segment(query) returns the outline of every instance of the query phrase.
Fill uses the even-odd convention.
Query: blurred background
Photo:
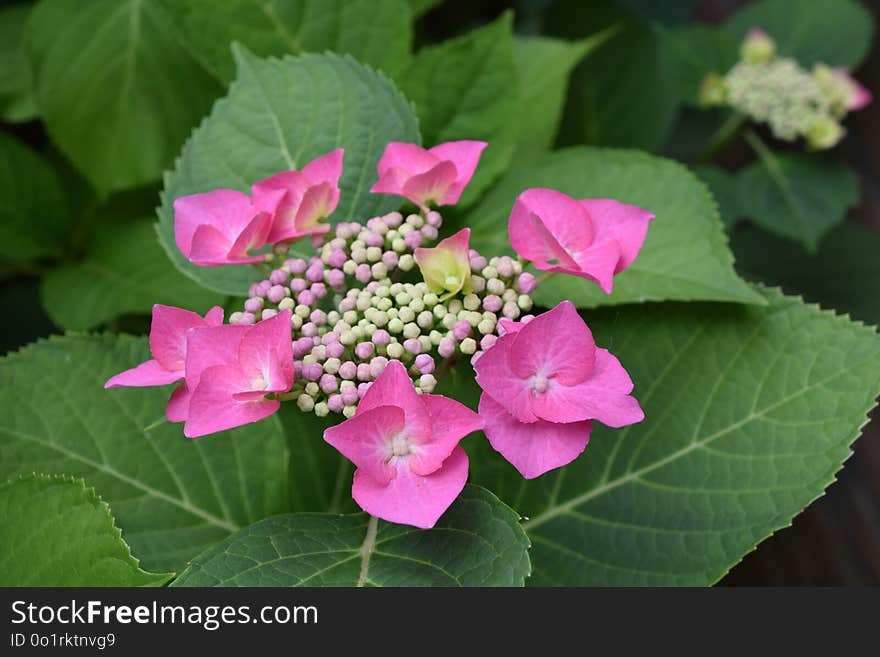
[[[427,1],[416,28],[415,47],[438,42],[484,24],[513,7],[517,33],[579,39],[614,24],[624,29],[573,71],[557,145],[590,144],[639,148],[694,164],[700,162],[694,143],[705,143],[707,114],[678,102],[669,91],[669,64],[662,32],[696,24],[716,25],[749,3],[743,0],[521,0],[514,3],[488,0]],[[0,130],[45,155],[58,176],[69,212],[68,229],[57,252],[19,262],[0,250],[0,304],[6,315],[0,329],[0,352],[5,353],[41,337],[64,332],[61,327],[146,333],[150,327],[147,315],[116,306],[99,326],[77,317],[66,297],[84,288],[70,283],[93,274],[125,276],[113,267],[113,254],[94,254],[101,227],[119,215],[142,218],[127,227],[135,238],[150,227],[161,186],[157,184],[100,199],[52,145],[40,121],[30,119],[26,108],[7,108]],[[741,274],[798,294],[872,325],[880,321],[880,104],[878,100],[846,119],[847,137],[832,152],[833,161],[856,171],[861,184],[860,201],[847,212],[845,223],[832,229],[821,241],[816,254],[730,217],[731,242]],[[835,483],[788,526],[763,542],[722,580],[721,585],[880,585],[880,414],[876,410]],[[855,76],[877,96],[880,92],[880,51],[876,38]],[[754,158],[746,145],[734,139],[713,161],[732,172]],[[0,22],[0,68],[14,60],[14,36]],[[876,27],[880,16],[880,3],[862,1]],[[24,14],[30,2],[6,2],[1,5],[4,11],[14,6]],[[11,70],[0,70],[0,99],[11,75]],[[0,217],[8,204],[0,187]],[[131,308],[150,308],[139,300],[133,299]],[[5,171],[7,181],[17,173]]]

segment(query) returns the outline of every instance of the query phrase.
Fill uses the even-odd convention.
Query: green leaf
[[[409,59],[412,39],[411,11],[406,0],[225,0],[219,3],[214,0],[162,0],[165,7],[175,17],[190,51],[209,70],[226,84],[234,77],[235,67],[229,48],[230,43],[237,41],[259,56],[298,54],[308,51],[321,52],[328,50],[349,54],[361,61],[392,75],[405,67]]]
[[[406,0],[410,6],[413,18],[418,18],[432,9],[442,4],[443,0]]]
[[[880,260],[877,256],[880,251],[880,235],[852,222],[845,222],[830,231],[822,241],[817,253],[810,255],[797,245],[754,228],[737,231],[731,238],[731,245],[737,257],[737,269],[745,275],[756,278],[768,284],[781,286],[786,292],[801,294],[809,300],[851,315],[856,319],[873,324],[880,324]]]
[[[492,256],[509,250],[507,224],[509,213],[518,194],[530,187],[549,187],[579,198],[611,198],[645,208],[655,213],[644,247],[633,265],[615,278],[614,293],[608,297],[594,284],[576,277],[557,275],[540,285],[533,296],[541,305],[550,306],[566,298],[581,306],[594,306],[650,300],[709,300],[762,303],[764,299],[737,277],[733,270],[733,262],[714,202],[702,184],[682,166],[672,161],[633,151],[605,149],[571,148],[551,154],[533,164],[513,167],[466,217],[464,223],[472,228],[471,246]]]
[[[511,128],[514,133],[518,148],[518,156],[542,152],[550,149],[555,139],[564,106],[569,76],[576,65],[590,53],[604,44],[609,38],[613,38],[613,30],[608,29],[584,40],[572,42],[546,37],[517,37],[513,43],[519,90],[518,107],[511,120]]]
[[[596,424],[586,452],[568,466],[529,482],[523,479],[482,441],[470,449],[473,481],[491,489],[527,519],[524,525],[532,543],[533,585],[648,585],[711,585],[757,543],[786,524],[832,482],[880,389],[880,337],[870,329],[771,290],[760,290],[769,307],[697,304],[633,306],[590,313],[587,318],[599,345],[610,348],[631,375],[647,419],[631,428],[612,430]]]
[[[146,340],[123,336],[70,335],[41,341],[0,360],[0,479],[33,472],[74,475],[96,488],[111,506],[129,544],[147,569],[180,570],[187,561],[207,547],[256,520],[288,509],[287,453],[280,427],[274,419],[196,440],[184,438],[180,426],[163,423],[165,403],[171,389],[158,390],[150,388],[105,390],[101,387],[110,376],[149,358]]]
[[[205,290],[174,268],[158,243],[152,221],[145,219],[119,224],[100,233],[82,262],[63,265],[50,271],[44,276],[41,286],[41,299],[48,315],[59,327],[70,330],[88,330],[123,314],[134,313],[148,314],[154,304],[158,303],[186,308],[204,314],[211,306],[224,304],[224,296]]]
[[[178,43],[173,22],[155,0],[93,0],[85,4],[78,0],[41,0],[29,18],[25,40],[35,78],[36,99],[50,136],[69,159],[103,195],[156,180],[172,160],[189,131],[207,111],[220,89]]]
[[[15,5],[0,10],[0,117],[5,121],[16,123],[31,120],[38,115],[33,96],[33,86],[30,69],[23,47],[23,37],[24,27],[31,10],[31,5]]]
[[[388,141],[419,142],[418,125],[410,104],[385,77],[347,57],[330,54],[260,60],[241,48],[235,48],[238,74],[226,97],[216,103],[210,115],[190,137],[172,172],[166,173],[159,227],[160,240],[173,262],[186,274],[207,288],[230,294],[244,294],[257,275],[251,267],[233,266],[214,268],[197,267],[185,259],[174,242],[173,201],[181,196],[224,187],[248,192],[252,183],[280,171],[300,168],[311,160],[340,146],[345,149],[344,172],[340,182],[342,196],[332,220],[361,220],[393,210],[401,204],[399,198],[368,193],[376,178],[376,165]]]
[[[805,67],[818,62],[855,69],[865,56],[870,48],[873,29],[873,17],[857,0],[812,0],[806,3],[799,0],[765,0],[747,6],[728,20],[723,28],[734,36],[737,45],[743,40],[748,30],[753,27],[760,27],[776,41],[779,54],[795,58]]]
[[[461,201],[465,206],[475,199],[506,167],[514,151],[514,142],[505,132],[509,121],[517,109],[518,90],[516,65],[514,60],[513,17],[511,12],[506,12],[495,21],[463,36],[420,50],[409,67],[399,78],[402,91],[417,107],[424,142],[431,146],[451,140],[470,139],[487,141],[489,145],[482,155],[480,164]]]
[[[802,243],[811,253],[815,251],[822,236],[833,226],[843,221],[846,211],[858,202],[860,193],[858,179],[850,169],[830,159],[818,156],[793,153],[774,153],[754,138],[752,140],[760,159],[739,173],[737,183],[739,208],[742,215],[775,234]]]
[[[22,262],[39,258],[61,256],[65,244],[70,221],[66,200],[56,173],[43,158],[26,146],[4,133],[0,133],[0,257],[16,262]]]
[[[469,485],[432,530],[422,530],[377,520],[363,513],[342,516],[325,514],[293,514],[271,517],[248,527],[202,554],[173,582],[173,586],[521,586],[530,571],[528,551],[529,544],[515,513],[485,489]]]
[[[743,214],[740,204],[739,180],[736,174],[730,172],[717,165],[706,164],[692,167],[692,171],[709,187],[718,205],[721,218],[725,226],[730,229]]]
[[[140,569],[114,522],[109,506],[98,497],[93,488],[87,488],[82,479],[43,475],[32,475],[0,484],[0,525],[5,529],[0,535],[0,585],[7,587],[96,587],[161,586],[173,575],[148,573]]]
[[[619,30],[606,45],[579,66],[572,76],[560,141],[563,145],[584,144],[633,147],[656,151],[662,145],[674,122],[678,105],[678,98],[672,76],[673,72],[663,43],[655,28],[611,0],[594,0],[588,3],[577,0],[565,0],[551,4],[546,11],[547,30],[551,34],[575,40],[611,27]]]
[[[338,513],[356,511],[357,507],[351,497],[351,487],[354,468],[351,462],[323,440],[323,430],[339,422],[337,417],[318,418],[312,413],[303,413],[294,403],[282,404],[278,416],[286,436],[289,455],[290,509],[297,512],[317,512]]]

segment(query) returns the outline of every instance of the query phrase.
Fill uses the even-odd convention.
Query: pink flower
[[[462,291],[466,294],[471,292],[471,270],[469,258],[469,238],[471,232],[469,228],[464,228],[454,235],[439,242],[435,248],[415,248],[414,255],[424,279],[430,290],[436,294],[450,296]]]
[[[324,438],[357,466],[352,487],[352,496],[363,510],[384,520],[426,528],[433,526],[462,490],[467,478],[468,458],[458,442],[466,435],[483,427],[481,417],[457,401],[438,395],[418,394],[400,361],[390,361],[361,400],[353,417],[325,431]]]
[[[278,410],[280,401],[265,397],[271,393],[289,392],[293,384],[294,368],[291,335],[291,310],[286,310],[271,318],[250,326],[236,325],[222,325],[189,332],[187,336],[186,371],[186,390],[176,402],[185,412],[184,434],[188,437],[197,437],[257,421],[269,416]]]
[[[158,386],[172,383],[184,378],[184,368],[187,350],[186,345],[187,332],[191,330],[221,325],[223,320],[223,309],[217,306],[210,309],[204,318],[193,312],[174,307],[157,304],[153,306],[149,340],[152,359],[112,377],[105,384],[104,388]],[[167,409],[168,419],[176,422],[175,397],[180,397],[182,385],[175,390]]]
[[[634,261],[644,242],[650,222],[655,216],[644,209],[609,199],[590,199],[576,200],[556,190],[535,188],[524,191],[516,200],[509,219],[509,235],[512,246],[519,255],[531,261],[539,269],[579,276],[595,282],[608,294],[612,292],[614,275],[624,270]]]
[[[633,387],[632,381],[617,359],[606,350],[596,347],[591,332],[570,302],[564,301],[555,308],[531,320],[528,324],[505,323],[505,332],[474,364],[478,383],[484,391],[480,403],[480,413],[486,421],[485,432],[491,444],[528,479],[570,462],[584,449],[589,439],[592,419],[612,427],[619,427],[642,421],[644,415],[637,401],[629,394]]]
[[[456,141],[441,144],[427,150],[415,144],[394,142],[388,144],[378,164],[379,181],[369,191],[404,196],[426,210],[429,203],[440,205],[449,205],[457,203],[464,189],[471,180],[482,152],[488,144],[480,141]]]
[[[174,201],[175,240],[182,253],[195,264],[206,267],[263,262],[263,255],[249,255],[248,251],[259,249],[265,245],[272,223],[272,215],[258,210],[246,194],[233,190],[222,189],[181,197]],[[280,197],[284,194],[280,191],[276,194]]]
[[[269,213],[273,218],[268,243],[292,242],[309,235],[324,235],[331,226],[319,222],[335,212],[340,196],[338,181],[342,173],[344,149],[337,149],[310,162],[299,171],[294,170],[279,173],[254,184],[251,191],[254,205],[258,210]]]

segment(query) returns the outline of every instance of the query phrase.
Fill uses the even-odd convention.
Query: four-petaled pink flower
[[[464,189],[470,181],[478,164],[481,154],[488,144],[481,141],[455,141],[441,144],[429,149],[425,149],[415,144],[395,142],[389,143],[378,163],[379,179],[369,191],[402,196],[411,200],[425,210],[430,204],[449,205],[457,203]]]
[[[509,219],[509,234],[512,247],[522,257],[532,261],[536,268],[583,277],[597,283],[607,295],[612,292],[614,275],[624,270],[634,261],[644,242],[653,214],[641,208],[608,199],[588,199],[578,200],[555,190],[536,188],[521,193],[515,203]]]
[[[596,347],[591,332],[570,302],[564,301],[555,308],[538,316],[527,324],[504,323],[505,333],[475,362],[476,379],[483,391],[479,406],[480,415],[486,420],[485,432],[492,445],[527,478],[534,478],[547,471],[569,463],[583,451],[589,439],[592,419],[615,428],[642,421],[644,415],[637,401],[629,394],[633,387],[632,381],[617,359],[606,350]]]
[[[468,474],[468,458],[458,442],[465,436],[484,427],[481,417],[457,401],[438,395],[417,393],[403,365],[398,361],[390,361],[361,400],[353,417],[325,431],[324,438],[357,466],[353,479],[352,496],[364,511],[385,520],[425,528],[431,528],[463,489]]]
[[[333,213],[337,206],[340,195],[338,181],[342,173],[344,149],[337,149],[310,162],[301,169],[279,173],[254,184],[252,188],[253,203],[258,210],[269,213],[274,217],[268,239],[268,243],[291,242],[307,236],[319,236],[325,234],[331,226],[319,222]],[[283,196],[278,196],[279,189],[284,192]]]
[[[223,309],[216,306],[209,310],[204,318],[190,310],[157,304],[153,306],[149,341],[152,359],[112,377],[105,384],[104,388],[126,387],[161,386],[184,379],[187,348],[187,335],[190,330],[221,325],[223,320]],[[186,394],[185,384],[181,384],[173,393],[166,410],[169,421],[180,421],[178,403]]]
[[[276,412],[280,406],[280,400],[267,398],[269,393],[284,393],[291,389],[294,376],[294,366],[291,335],[291,310],[286,310],[273,317],[250,326],[225,325],[188,332],[185,369],[187,398],[179,401],[186,408],[184,434],[188,437],[198,437],[260,420]]]

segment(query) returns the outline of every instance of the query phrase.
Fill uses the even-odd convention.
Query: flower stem
[[[712,135],[706,148],[697,159],[697,162],[702,163],[709,162],[725,149],[730,143],[736,139],[747,120],[746,116],[738,112],[734,112],[728,117],[716,132]]]

